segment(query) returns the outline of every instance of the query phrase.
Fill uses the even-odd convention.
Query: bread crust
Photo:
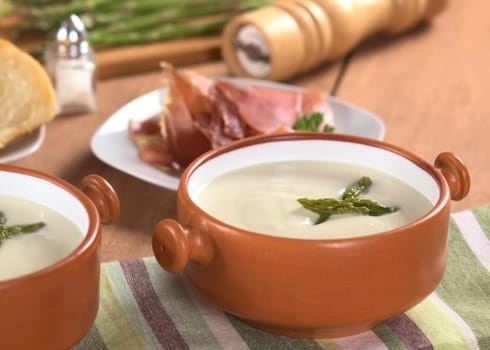
[[[47,73],[43,66],[27,53],[19,48],[10,41],[0,38],[0,148],[4,147],[9,143],[20,136],[32,131],[49,122],[56,116],[58,110],[55,91]]]

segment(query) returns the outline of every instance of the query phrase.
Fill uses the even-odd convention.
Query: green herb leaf
[[[297,119],[297,120],[293,126],[294,130],[317,131],[319,131],[320,126],[323,122],[324,118],[323,113],[319,112],[315,112],[310,114],[306,114]],[[334,127],[328,124],[323,127],[322,132],[334,132]]]

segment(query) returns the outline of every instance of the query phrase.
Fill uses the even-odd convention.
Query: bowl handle
[[[468,170],[460,157],[450,152],[443,152],[438,155],[435,161],[435,167],[440,169],[449,186],[451,198],[453,200],[458,201],[466,197],[470,188],[470,178]]]
[[[201,264],[207,264],[211,259],[213,255],[213,249],[208,237],[201,232],[187,229],[183,227],[175,220],[166,218],[157,223],[153,232],[152,245],[156,260],[166,270],[170,272],[178,272],[182,271],[190,260],[196,261]]]
[[[98,175],[91,174],[84,177],[81,182],[81,191],[86,194],[94,204],[98,212],[102,224],[110,224],[115,222],[119,218],[120,212],[120,202],[117,194],[111,185],[105,179]]]

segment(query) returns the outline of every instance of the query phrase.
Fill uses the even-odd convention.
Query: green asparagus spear
[[[37,231],[41,228],[45,226],[45,222],[37,222],[30,224],[15,225],[7,226],[6,223],[6,217],[4,213],[0,211],[0,244],[2,239],[7,239],[19,234],[23,234],[32,233]]]
[[[359,180],[344,191],[340,199],[356,198],[362,193],[367,191],[371,185],[372,183],[371,179],[368,177],[364,176]]]
[[[31,233],[35,232],[46,225],[42,222],[35,222],[37,223],[30,224],[18,225],[14,225],[10,226],[2,225],[0,229],[0,239],[9,238],[15,235],[22,233]]]
[[[344,192],[339,199],[335,198],[323,198],[317,199],[299,198],[298,201],[304,208],[319,214],[319,217],[315,223],[315,224],[319,224],[329,219],[331,215],[348,214],[356,213],[364,215],[375,216],[379,216],[395,212],[399,209],[397,207],[384,204],[372,199],[366,199],[358,198],[360,194],[366,191],[372,183],[371,179],[368,177],[363,177]]]
[[[136,44],[143,42],[150,42],[162,40],[167,40],[192,36],[218,33],[228,20],[230,18],[225,18],[218,20],[201,21],[190,23],[184,23],[164,24],[161,26],[145,31],[138,31],[111,33],[108,35],[107,33],[94,31],[90,34],[89,41],[95,46],[99,47],[118,46]]]
[[[66,3],[66,1],[64,0],[17,0],[13,1],[16,5],[29,6],[38,6],[54,4]]]
[[[344,214],[357,213],[372,216],[379,216],[398,211],[397,207],[390,206],[371,199],[358,199],[352,198],[343,200],[339,200],[334,198],[327,198],[315,199],[301,198],[297,200],[305,208],[324,216],[329,216],[326,218],[322,216],[322,222],[332,215],[339,214]]]
[[[47,34],[51,38],[54,32],[68,15],[74,13],[80,16],[88,31],[89,40],[96,48],[99,44],[104,47],[137,44],[151,41],[172,39],[190,35],[195,36],[219,33],[230,18],[238,13],[272,3],[272,0],[130,0],[122,2],[118,0],[73,0],[69,1],[51,0],[28,0],[14,1],[9,1],[15,13],[23,18],[22,25],[14,35],[20,36],[26,31],[39,30]],[[189,29],[185,28],[187,21],[194,18],[203,18],[203,22],[199,26],[191,21]],[[202,17],[213,16],[219,14],[227,14],[226,18],[216,18],[213,22]],[[128,36],[128,40],[123,40],[124,36]]]
[[[240,4],[232,3],[224,3],[218,2],[210,4],[200,5],[197,4],[192,6],[184,2],[180,6],[176,6],[171,8],[163,8],[156,11],[151,11],[128,17],[127,13],[119,11],[109,12],[97,14],[91,13],[80,16],[88,29],[92,28],[99,36],[103,34],[109,37],[111,33],[120,32],[127,33],[131,31],[146,30],[152,30],[153,28],[172,23],[180,23],[184,20],[208,16],[223,14],[230,18],[237,14],[241,9]]]
[[[386,214],[392,213],[398,211],[398,207],[388,205],[388,204],[381,203],[375,200],[369,199],[365,199],[352,198],[345,200],[351,202],[354,206],[359,207],[364,207],[369,209],[366,215],[373,216],[380,216]]]

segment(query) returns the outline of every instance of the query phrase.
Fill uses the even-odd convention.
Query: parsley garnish
[[[315,112],[310,114],[306,114],[297,119],[297,120],[293,126],[293,129],[296,130],[315,131],[332,132],[334,131],[334,127],[328,124],[325,125],[321,131],[319,128],[322,123],[324,118],[323,113],[319,112]]]

